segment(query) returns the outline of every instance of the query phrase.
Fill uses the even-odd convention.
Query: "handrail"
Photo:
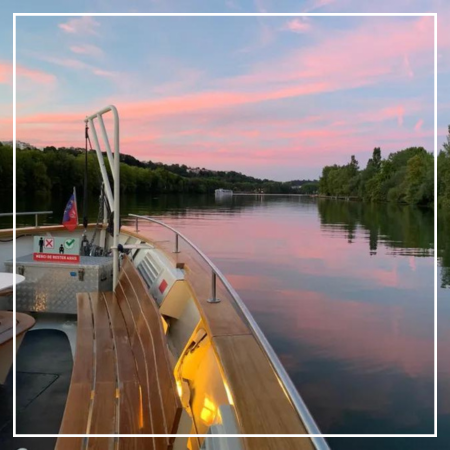
[[[259,326],[237,292],[218,268],[203,251],[199,249],[191,240],[174,228],[159,220],[146,216],[129,214],[129,216],[135,218],[136,231],[138,231],[138,223],[139,219],[155,223],[175,233],[175,245],[174,252],[179,253],[179,237],[192,248],[208,265],[212,271],[212,289],[211,298],[207,300],[213,304],[220,301],[216,296],[216,279],[217,277],[236,303],[245,317],[260,344],[266,353],[273,368],[276,374],[283,386],[291,402],[299,415],[309,434],[314,435],[320,435],[321,433],[311,414],[281,362]],[[311,439],[317,450],[329,450],[328,445],[323,437],[319,436],[312,436]]]
[[[37,212],[26,212],[6,213],[0,213],[0,217],[14,216],[23,216],[34,215],[35,217],[35,225],[36,229],[39,225],[38,224],[38,216],[41,215],[51,214],[54,212],[52,211],[41,211]]]

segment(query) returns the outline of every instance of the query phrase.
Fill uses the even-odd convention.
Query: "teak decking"
[[[77,347],[70,388],[60,434],[176,434],[181,414],[181,407],[169,361],[160,315],[153,300],[149,296],[139,275],[132,263],[125,258],[116,292],[78,294],[78,318]],[[58,450],[88,448],[107,449],[114,444],[114,438],[69,438],[59,437],[57,445]],[[166,449],[171,447],[174,438],[134,438],[118,439],[116,449],[129,448]]]

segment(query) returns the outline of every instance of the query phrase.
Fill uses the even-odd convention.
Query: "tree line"
[[[312,180],[295,180],[288,182],[280,182],[248,176],[235,171],[213,171],[202,168],[190,168],[185,165],[174,164],[168,165],[150,161],[142,162],[130,155],[121,155],[121,189],[123,193],[210,193],[219,188],[230,189],[237,192],[289,193],[320,194],[328,196],[353,197],[376,202],[392,202],[416,205],[432,205],[434,200],[434,156],[422,147],[411,147],[389,154],[387,158],[382,158],[381,149],[376,147],[363,170],[353,155],[348,164],[324,166],[319,182]],[[40,150],[33,148],[17,149],[16,191],[18,196],[70,192],[74,185],[81,193],[84,178],[85,156],[83,149],[69,148],[58,148],[50,146]],[[438,156],[438,205],[446,209],[450,209],[450,125],[449,134]],[[0,191],[12,193],[13,185],[12,171],[13,153],[12,146],[0,144]],[[101,175],[95,151],[89,151],[88,156],[88,194],[98,194],[101,182]],[[111,177],[108,163],[107,169]]]
[[[416,205],[432,205],[434,201],[434,159],[433,154],[428,152],[422,147],[412,147],[392,153],[386,158],[382,158],[381,149],[378,147],[373,150],[372,156],[364,169],[360,169],[357,159],[352,155],[349,163],[345,165],[324,166],[319,183],[319,191],[322,195],[344,197],[354,197],[369,201],[380,202],[386,201]]]
[[[130,155],[121,155],[120,169],[121,173],[121,193],[210,193],[219,188],[229,189],[238,192],[292,193],[291,182],[280,182],[252,177],[233,171],[213,171],[202,168],[190,168],[185,165],[156,163],[151,161],[142,162]],[[30,148],[16,150],[16,191],[18,196],[23,195],[62,193],[70,193],[74,186],[82,193],[85,168],[85,152],[81,149],[47,147],[42,150]],[[0,145],[0,176],[2,180],[1,190],[12,192],[13,183],[12,174],[13,151],[11,145]],[[102,178],[95,151],[89,151],[87,157],[88,194],[98,194]],[[111,179],[111,172],[104,154],[105,164]]]

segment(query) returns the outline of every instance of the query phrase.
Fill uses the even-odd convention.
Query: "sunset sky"
[[[324,164],[345,163],[354,153],[363,167],[375,146],[381,146],[383,155],[413,145],[421,145],[433,151],[433,18],[429,17],[144,17],[18,17],[17,22],[17,139],[39,146],[83,146],[83,118],[111,102],[118,107],[121,118],[121,151],[141,159],[244,172],[251,175],[281,180],[318,177]],[[331,12],[366,11],[355,1],[260,1],[251,2],[212,1],[208,11],[235,12],[251,11]],[[0,54],[0,140],[11,140],[11,70],[12,16],[2,19]],[[450,110],[450,36],[441,32],[438,43],[439,85],[438,146],[444,141]],[[450,17],[450,7],[443,2],[400,1],[382,2],[378,11],[438,12],[439,23]],[[177,12],[174,2],[145,2],[127,2],[127,12]],[[39,11],[64,12],[54,0],[40,5]],[[24,1],[20,10],[11,6],[8,12],[33,12],[33,2]],[[91,11],[105,11],[103,2],[94,2]],[[191,12],[208,12],[191,0]],[[117,1],[107,12],[125,12]],[[84,11],[92,2],[81,2],[77,10]]]

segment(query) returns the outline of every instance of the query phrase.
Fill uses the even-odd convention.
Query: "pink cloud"
[[[394,104],[374,111],[374,104],[368,104],[368,111],[353,116],[353,122],[342,121],[339,126],[332,127],[336,117],[343,117],[343,111],[292,120],[274,120],[252,116],[249,121],[244,120],[226,121],[219,125],[213,123],[236,108],[269,98],[258,93],[253,94],[209,92],[150,101],[117,103],[121,116],[122,151],[133,154],[140,158],[148,159],[148,148],[152,151],[151,158],[167,162],[180,162],[192,165],[197,160],[213,168],[236,163],[264,166],[273,162],[296,163],[301,154],[303,167],[314,167],[332,161],[343,163],[351,152],[359,153],[363,150],[369,152],[374,146],[381,145],[385,153],[413,144],[425,145],[429,132],[419,133],[404,129],[379,131],[378,122],[393,119],[401,121],[406,107]],[[87,111],[69,113],[42,114],[27,116],[18,114],[18,132],[21,139],[26,140],[30,138],[40,145],[50,145],[48,128],[58,129],[58,136],[52,133],[52,139],[61,139],[60,145],[71,145],[71,140],[77,140],[80,121]],[[408,108],[414,109],[415,102],[407,102]],[[184,117],[182,124],[175,118],[180,115]],[[277,97],[284,94],[275,92],[270,95]],[[277,142],[275,149],[271,143]]]
[[[314,11],[323,7],[326,6],[330,5],[336,1],[334,0],[312,0],[306,7],[303,12],[309,12]]]
[[[70,47],[70,49],[73,53],[91,56],[101,56],[103,53],[102,49],[94,45],[86,44],[82,44],[84,45],[74,45]]]
[[[411,67],[411,66],[408,55],[404,55],[404,64],[405,70],[407,74],[410,78],[412,78],[414,77],[414,73]]]
[[[55,57],[47,55],[38,55],[39,59],[56,65],[68,68],[79,69],[85,69],[91,67],[86,63],[77,59],[71,58],[63,58]]]
[[[122,110],[126,116],[132,118],[145,116],[148,118],[170,115],[178,115],[192,112],[214,110],[281,99],[318,93],[328,90],[326,83],[311,83],[307,84],[281,88],[274,90],[268,90],[261,92],[217,91],[201,92],[192,94],[169,97],[162,99],[122,103]]]
[[[105,70],[84,62],[78,59],[72,58],[60,58],[51,56],[41,55],[40,54],[39,59],[65,68],[72,69],[88,71],[93,74],[97,76],[110,77],[114,77],[119,74],[116,72]]]
[[[289,21],[285,24],[284,29],[295,33],[304,33],[311,30],[311,23],[307,20],[304,18],[296,18],[294,19]]]
[[[26,78],[30,81],[40,84],[51,84],[55,83],[56,79],[54,75],[40,70],[34,69],[29,68],[21,65],[17,65],[16,70],[17,76]]]
[[[35,69],[18,64],[16,66],[16,73],[17,77],[26,78],[28,81],[39,84],[52,84],[56,81],[56,77],[52,74],[38,69]],[[13,68],[13,64],[9,62],[0,62],[0,84],[12,84]]]
[[[0,84],[11,84],[12,82],[12,64],[9,62],[1,62],[0,60]]]
[[[417,123],[415,124],[414,129],[416,131],[420,131],[422,128],[424,121],[423,119],[419,119]]]
[[[413,70],[426,70],[428,74],[433,72],[433,19],[429,17],[399,22],[399,20],[366,22],[362,27],[348,31],[335,32],[332,37],[327,37],[318,44],[298,49],[280,57],[257,64],[246,74],[223,81],[226,86],[237,88],[249,88],[254,90],[279,84],[290,85],[304,83],[312,81],[326,83],[328,91],[344,90],[366,86],[388,81],[396,81],[411,77]]]
[[[97,34],[97,28],[101,25],[93,17],[89,16],[82,16],[84,17],[70,19],[66,22],[58,24],[58,27],[67,33],[74,34]]]
[[[146,157],[151,144],[152,158],[170,162],[191,162],[200,159],[213,168],[221,164],[231,164],[236,161],[263,165],[275,161],[295,162],[300,154],[304,157],[303,165],[318,166],[328,158],[337,161],[352,152],[370,151],[381,138],[383,151],[392,151],[394,145],[410,144],[426,137],[425,133],[413,135],[412,130],[381,130],[381,122],[402,125],[405,117],[423,108],[423,102],[406,100],[399,103],[369,102],[350,118],[348,110],[326,111],[307,125],[302,119],[288,120],[260,115],[256,112],[263,103],[381,83],[389,80],[410,82],[409,71],[425,70],[428,53],[432,63],[432,21],[414,19],[406,21],[387,21],[381,26],[372,21],[356,30],[342,32],[308,48],[302,48],[286,55],[252,67],[248,73],[233,78],[218,80],[210,90],[174,96],[170,83],[154,89],[164,98],[120,102],[115,100],[121,114],[123,150],[139,157]],[[40,145],[49,144],[46,129],[56,126],[68,134],[62,133],[57,137],[67,145],[77,139],[78,125],[86,110],[67,114],[62,110],[52,114],[18,115],[18,131],[22,140],[41,139]],[[47,61],[67,67],[87,71],[97,76],[115,78],[120,83],[125,77],[115,77],[115,73],[85,63],[76,59],[60,59],[45,57]],[[193,72],[187,86],[196,86],[201,73]],[[185,90],[185,84],[174,86],[179,90]],[[38,134],[37,127],[45,131]],[[239,114],[246,110],[246,117]]]
[[[396,117],[399,126],[403,125],[405,111],[404,106],[400,105],[398,106],[386,108],[381,111],[382,116],[384,119],[394,117]]]
[[[118,74],[116,72],[108,71],[96,68],[92,68],[92,73],[98,76],[107,77],[116,77]]]

